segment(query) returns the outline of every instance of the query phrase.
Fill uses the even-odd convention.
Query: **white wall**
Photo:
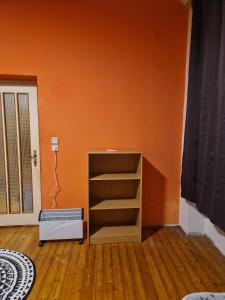
[[[196,209],[195,204],[192,203],[182,198],[180,200],[180,214],[179,223],[181,227],[182,227],[186,234],[198,234],[202,235],[206,234],[212,241],[219,250],[225,255],[225,232],[224,232],[218,228],[213,224],[211,222],[208,218],[203,215]]]
[[[188,201],[181,197],[180,202],[180,206],[179,223],[180,225],[187,234],[201,234],[199,235],[205,234],[205,225],[206,217],[199,212],[198,211],[195,206],[196,205]]]
[[[206,218],[205,229],[205,231],[207,235],[213,242],[225,256],[225,232],[220,229],[210,222],[210,220]]]

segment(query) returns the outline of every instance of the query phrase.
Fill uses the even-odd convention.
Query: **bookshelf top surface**
[[[142,154],[142,152],[133,150],[114,150],[109,149],[105,150],[100,150],[88,151],[88,153],[89,155],[94,154]]]

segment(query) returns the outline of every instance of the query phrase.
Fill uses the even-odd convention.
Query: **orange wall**
[[[42,208],[51,208],[51,201],[49,197],[53,184],[51,168],[53,158],[50,149],[50,136],[60,137],[60,151],[58,155],[58,174],[62,190],[58,198],[59,207],[86,207],[87,191],[87,167],[86,154],[89,149],[135,149],[143,151],[145,157],[144,168],[144,184],[143,217],[144,224],[178,223],[179,183],[181,148],[182,119],[187,22],[187,11],[178,0],[130,1],[126,0],[106,1],[72,1],[47,0],[43,1],[19,0],[0,0],[0,11],[1,44],[0,49],[0,73],[7,74],[37,76],[38,88],[42,181]]]

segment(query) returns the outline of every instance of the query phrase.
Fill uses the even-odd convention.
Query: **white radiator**
[[[83,208],[78,208],[76,209],[61,209],[41,210],[39,216],[39,246],[43,246],[44,242],[48,240],[57,240],[74,239],[78,239],[80,244],[84,243],[83,242]]]

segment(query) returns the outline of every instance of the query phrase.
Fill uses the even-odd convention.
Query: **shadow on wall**
[[[142,207],[143,213],[143,225],[149,225],[164,224],[164,210],[166,195],[166,177],[161,174],[145,157],[143,160],[143,209]]]

